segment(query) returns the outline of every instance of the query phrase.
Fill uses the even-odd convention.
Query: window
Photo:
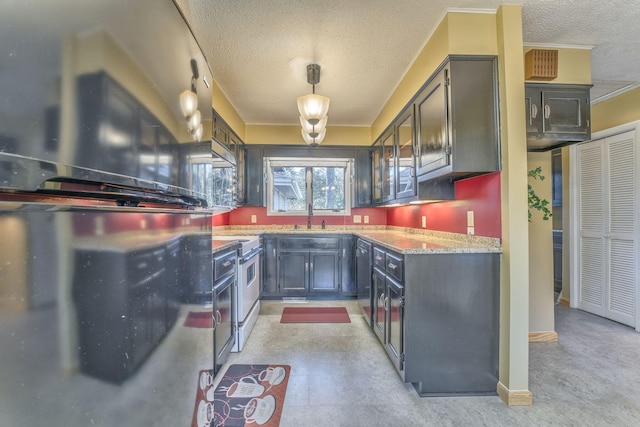
[[[273,158],[266,158],[267,181],[265,187],[267,191],[267,215],[308,215],[310,203],[315,215],[349,215],[351,203],[351,181],[352,159]]]

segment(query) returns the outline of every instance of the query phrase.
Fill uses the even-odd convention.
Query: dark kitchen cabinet
[[[499,300],[500,253],[400,254],[383,247],[373,245],[371,286],[372,300],[365,300],[364,307],[371,301],[372,329],[401,377],[406,383],[412,383],[420,395],[472,395],[495,394],[498,380]],[[373,244],[361,238],[357,248],[367,248],[362,243]],[[356,258],[357,265],[363,257],[360,251]],[[363,266],[362,277],[366,277],[367,271]],[[366,319],[367,310],[363,310]]]
[[[412,199],[416,194],[415,171],[414,140],[413,105],[399,116],[394,127],[395,132],[396,170],[396,176],[395,181],[396,185],[395,192],[395,199],[399,201],[407,199]]]
[[[339,236],[304,234],[293,236],[288,235],[272,236],[264,236],[264,260],[262,296],[267,298],[272,297],[296,297],[339,296],[341,289],[342,269],[346,268],[341,263],[343,248],[345,254],[350,250],[343,245]],[[343,273],[348,275],[353,273]],[[347,268],[351,267],[350,263]]]
[[[75,253],[73,294],[78,320],[80,370],[86,374],[112,382],[120,383],[129,377],[142,364],[168,331],[167,306],[170,276],[166,272],[166,248],[161,246],[122,252],[96,249],[77,249]]]
[[[340,243],[341,247],[340,252],[339,266],[341,274],[340,283],[340,291],[342,295],[349,296],[357,296],[357,287],[355,277],[355,237],[351,235],[340,236]]]
[[[309,268],[309,252],[305,251],[291,250],[279,250],[278,263],[279,264],[277,276],[279,279],[279,290],[281,294],[289,296],[306,296],[309,286],[308,280]]]
[[[226,147],[233,156],[236,164],[232,181],[232,185],[235,187],[234,206],[247,204],[247,170],[246,147],[243,141],[224,120],[214,108],[213,110],[213,138],[219,143]]]
[[[398,372],[403,376],[404,366],[404,351],[403,347],[404,333],[403,325],[404,313],[404,298],[403,273],[403,256],[381,248],[374,247],[374,260],[373,283],[374,297],[373,330],[389,356]]]
[[[270,296],[278,296],[277,266],[278,264],[277,249],[277,244],[278,240],[277,236],[271,235],[264,235],[262,238],[263,245],[262,276],[262,295],[267,297]]]
[[[79,130],[79,139],[83,144],[77,144],[74,163],[85,167],[134,177],[149,181],[155,181],[164,184],[178,185],[178,167],[171,168],[177,154],[177,141],[155,116],[148,111],[139,101],[105,72],[80,75],[78,81],[79,122],[84,124]]]
[[[183,252],[182,250],[183,258],[182,262],[184,267],[181,278],[182,302],[201,304],[199,303],[211,303],[212,299],[212,290],[211,273],[212,269],[211,254],[211,235],[206,233],[201,234],[187,235],[182,238]]]
[[[457,178],[500,170],[498,110],[498,96],[496,58],[483,56],[450,56],[428,81],[415,98],[416,132],[416,172],[420,181],[446,176]]]
[[[354,163],[355,171],[354,194],[353,207],[370,207],[372,204],[372,194],[371,190],[372,186],[372,166],[371,153],[368,147],[354,148],[355,159]]]
[[[374,143],[371,148],[372,176],[372,202],[374,205],[383,203],[383,172],[384,166],[382,158],[382,137],[379,137]]]
[[[245,206],[265,206],[264,199],[264,189],[263,152],[263,148],[260,146],[245,145],[245,162],[246,180],[245,187],[246,191]]]
[[[527,127],[527,145],[528,151],[545,151],[564,146],[572,142],[583,141],[590,139],[590,85],[569,85],[525,83],[525,103]]]
[[[372,326],[372,303],[373,299],[372,282],[372,244],[362,239],[357,239],[355,258],[355,278],[356,282],[358,303],[363,316],[369,325]]]

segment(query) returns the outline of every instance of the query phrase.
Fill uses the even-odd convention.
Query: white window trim
[[[314,215],[325,216],[348,216],[351,214],[353,170],[353,159],[347,158],[327,158],[317,159],[305,157],[300,158],[280,157],[270,157],[264,159],[265,177],[264,187],[266,195],[267,216],[308,216],[307,210],[287,211],[275,211],[271,209],[272,205],[273,190],[272,185],[273,181],[272,170],[273,167],[306,167],[310,166],[331,167],[345,167],[345,208],[339,211],[319,210],[313,210]]]

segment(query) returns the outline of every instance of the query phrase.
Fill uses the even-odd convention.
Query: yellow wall
[[[620,125],[632,122],[640,119],[640,87],[610,99],[598,103],[592,106],[591,114],[592,118],[592,133]]]
[[[554,315],[553,249],[552,219],[544,221],[539,211],[532,209],[532,220],[529,224],[529,302],[530,306],[529,321],[529,332],[555,332]],[[528,169],[532,170],[541,165],[542,171],[541,175],[546,178],[542,181],[529,178],[529,183],[539,197],[549,201],[549,209],[551,209],[552,192],[551,151],[539,153],[528,153]]]
[[[245,124],[229,100],[223,92],[217,82],[214,80],[212,87],[212,103],[215,110],[243,141],[246,141],[246,129]]]
[[[305,143],[302,138],[300,126],[266,125],[247,125],[245,142],[248,144],[281,144],[300,145]],[[322,143],[322,146],[333,145],[370,145],[370,127],[342,126],[328,126],[325,138]]]
[[[548,81],[530,80],[526,80],[528,82],[558,84],[591,84],[591,53],[590,49],[571,48],[539,47],[542,49],[558,50],[558,75],[556,79]],[[531,50],[538,47],[532,46],[526,46],[523,50],[524,54]]]

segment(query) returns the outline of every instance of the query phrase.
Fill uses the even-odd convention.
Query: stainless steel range
[[[236,240],[241,243],[241,247],[237,267],[237,288],[235,294],[234,318],[233,320],[236,325],[237,336],[235,344],[231,351],[237,352],[242,350],[258,318],[260,307],[259,294],[260,296],[260,261],[262,250],[258,236],[225,236],[215,235],[213,238],[217,240]]]

